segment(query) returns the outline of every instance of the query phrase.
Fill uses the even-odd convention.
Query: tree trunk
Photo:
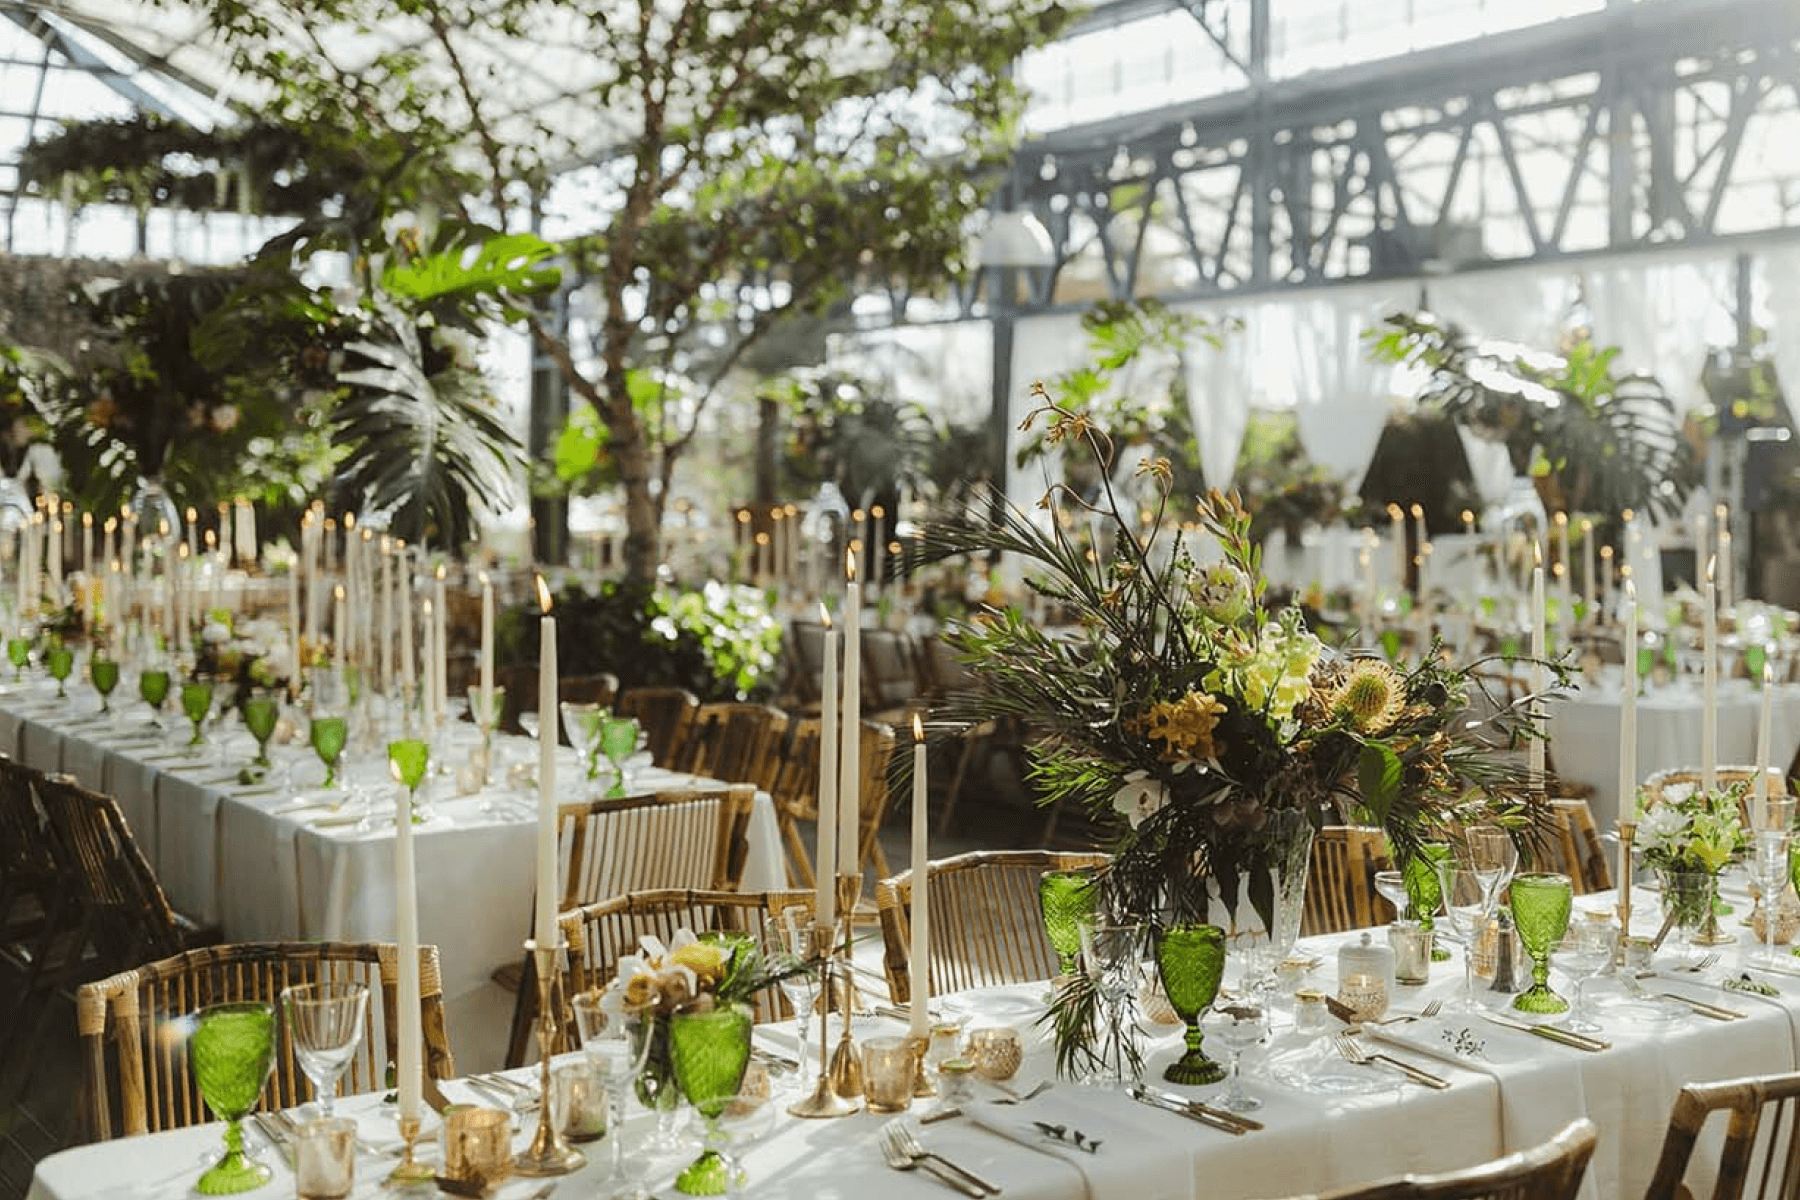
[[[626,536],[622,547],[626,579],[639,583],[654,583],[660,558],[660,529],[659,508],[653,495],[651,456],[638,415],[633,408],[622,371],[610,374],[607,383],[609,425],[612,436],[610,450],[614,457],[625,496]]]

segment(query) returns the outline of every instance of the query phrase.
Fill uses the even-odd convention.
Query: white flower
[[[1167,804],[1169,799],[1168,789],[1161,781],[1150,777],[1148,771],[1138,770],[1126,774],[1124,785],[1115,794],[1112,801],[1114,809],[1126,817],[1134,830],[1147,819]]]
[[[220,646],[231,641],[232,635],[229,626],[218,622],[209,622],[203,628],[201,634],[202,640],[210,645]]]

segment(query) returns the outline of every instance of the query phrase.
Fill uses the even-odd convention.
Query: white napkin
[[[1120,1112],[1104,1112],[1079,1102],[1073,1095],[1056,1091],[1019,1106],[965,1105],[964,1114],[978,1127],[1017,1144],[1064,1161],[1080,1175],[1084,1195],[1096,1200],[1130,1195],[1134,1200],[1193,1200],[1193,1172],[1190,1150],[1186,1145],[1146,1136],[1143,1131],[1122,1120]],[[1101,1144],[1093,1154],[1048,1137],[1034,1123],[1061,1125]]]

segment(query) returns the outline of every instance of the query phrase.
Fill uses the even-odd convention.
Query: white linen
[[[1343,479],[1352,492],[1361,484],[1396,400],[1393,385],[1394,365],[1368,357],[1363,334],[1379,325],[1386,314],[1406,304],[1410,294],[1405,284],[1370,287],[1342,289],[1286,301],[1292,333],[1291,347],[1298,435],[1310,459]]]

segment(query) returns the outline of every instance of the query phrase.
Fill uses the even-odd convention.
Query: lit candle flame
[[[435,576],[438,580],[444,580],[446,577],[446,568],[443,564],[439,564],[436,569]]]
[[[91,512],[82,512],[82,524],[84,528],[92,529],[93,521],[93,516]]]
[[[857,577],[855,549],[851,548],[846,551],[846,577],[848,582],[855,582]]]
[[[1636,601],[1636,591],[1634,582],[1629,578],[1629,569],[1627,568],[1625,572],[1624,586],[1624,593],[1627,604],[1635,605]]]
[[[346,593],[343,585],[336,585],[334,588],[334,599],[338,602],[343,602],[346,598]]]
[[[479,573],[478,581],[483,586],[487,586],[490,581],[488,573],[484,570]]]
[[[826,630],[832,629],[832,622],[830,612],[822,601],[819,605],[820,620],[823,626]]]
[[[1565,526],[1570,522],[1566,511],[1559,511],[1554,515],[1553,520],[1556,525],[1561,526]]]
[[[1541,568],[1543,565],[1543,558],[1541,544],[1534,539],[1533,544],[1533,555],[1534,567]]]
[[[921,716],[914,712],[912,720],[914,736],[916,742],[923,742],[924,738]]]
[[[544,578],[538,574],[535,578],[535,586],[541,609],[544,614],[548,615],[552,607],[551,595]]]
[[[1717,559],[1715,555],[1709,557],[1706,570],[1706,579],[1709,584],[1715,582],[1715,576]]]

